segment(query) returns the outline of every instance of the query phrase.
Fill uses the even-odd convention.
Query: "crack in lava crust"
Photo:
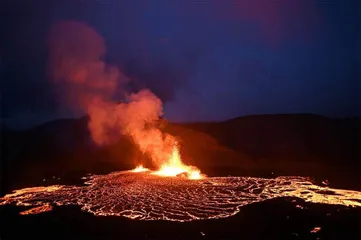
[[[117,172],[106,175],[95,175],[88,178],[85,186],[65,186],[57,185],[45,187],[38,187],[21,189],[0,198],[0,205],[13,204],[24,206],[49,206],[49,204],[60,206],[65,205],[80,205],[82,210],[90,212],[98,216],[120,216],[142,220],[155,220],[188,221],[206,219],[224,218],[235,215],[239,210],[241,206],[278,197],[297,197],[309,202],[355,206],[361,207],[361,192],[355,191],[335,189],[314,185],[307,178],[297,177],[280,177],[273,179],[268,179],[245,177],[216,177],[199,180],[192,180],[174,177],[160,177],[144,172],[135,173],[130,171]],[[29,211],[29,214],[33,214],[37,211]]]

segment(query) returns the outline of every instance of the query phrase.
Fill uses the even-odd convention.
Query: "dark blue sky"
[[[107,49],[107,61],[116,65],[139,86],[148,87],[164,100],[165,116],[172,121],[206,121],[221,120],[244,115],[271,113],[311,113],[334,117],[360,116],[360,20],[360,2],[350,0],[316,1],[312,0],[244,1],[129,1],[16,1],[4,0],[0,5],[0,31],[1,117],[17,125],[31,125],[50,119],[69,115],[54,93],[54,86],[50,83],[47,73],[48,52],[46,44],[46,37],[52,24],[59,20],[76,20],[86,22],[105,38]]]

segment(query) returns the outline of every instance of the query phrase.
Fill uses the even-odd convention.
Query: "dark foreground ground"
[[[36,215],[22,216],[17,213],[25,209],[12,206],[0,207],[1,225],[1,239],[360,239],[360,209],[306,203],[297,199],[274,199],[259,203],[253,204],[242,207],[239,213],[232,217],[224,219],[187,222],[183,223],[162,221],[142,221],[132,220],[120,217],[96,217],[88,213],[80,211],[78,207],[72,206],[56,208],[51,212],[43,213]],[[317,233],[310,232],[316,227],[322,227]],[[301,205],[303,209],[294,206]]]

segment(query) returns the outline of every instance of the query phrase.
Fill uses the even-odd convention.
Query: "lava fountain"
[[[54,82],[66,90],[61,96],[65,105],[71,109],[85,113],[89,116],[88,127],[90,135],[94,143],[100,146],[104,146],[117,143],[122,136],[129,136],[140,151],[151,159],[153,165],[159,169],[154,174],[167,177],[182,176],[192,179],[200,179],[204,177],[196,167],[188,166],[182,163],[175,137],[162,131],[160,127],[160,117],[164,114],[162,101],[149,89],[142,88],[134,92],[127,91],[127,84],[132,80],[127,77],[116,67],[104,61],[106,50],[105,41],[97,32],[85,23],[69,21],[61,21],[52,27],[49,38],[49,70]],[[139,165],[133,172],[142,172],[148,170]],[[123,99],[120,102],[113,99]]]
[[[178,176],[190,178],[188,179],[201,179],[205,177],[205,175],[201,173],[199,169],[193,166],[189,166],[184,164],[181,160],[181,158],[178,147],[177,142],[175,142],[174,145],[171,155],[166,162],[161,165],[159,170],[152,173],[159,176],[172,177]]]
[[[149,169],[148,168],[144,168],[143,165],[140,165],[138,166],[134,169],[130,171],[135,172],[142,172],[149,171]]]

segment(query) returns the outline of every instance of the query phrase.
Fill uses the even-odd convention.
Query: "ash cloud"
[[[82,111],[88,114],[90,119],[88,125],[93,141],[99,145],[104,145],[114,143],[119,139],[120,135],[129,135],[141,150],[150,156],[156,165],[160,165],[169,155],[175,141],[174,137],[162,133],[157,126],[158,119],[163,113],[161,100],[148,89],[143,89],[137,92],[127,92],[125,87],[128,80],[119,69],[106,63],[104,59],[106,51],[104,40],[95,30],[85,23],[73,21],[62,21],[53,25],[49,37],[49,45],[50,53],[49,69],[56,88],[60,87],[59,95],[61,99],[69,108]],[[120,97],[125,101],[119,103],[116,99]]]
[[[78,105],[85,111],[90,103],[96,98],[100,98],[107,101],[115,91],[117,87],[126,82],[126,78],[122,75],[116,67],[109,65],[103,60],[106,52],[106,48],[103,38],[97,34],[97,32],[85,23],[72,21],[62,21],[53,25],[49,34],[50,62],[50,72],[55,82],[60,83],[67,91],[65,95],[70,106]]]

